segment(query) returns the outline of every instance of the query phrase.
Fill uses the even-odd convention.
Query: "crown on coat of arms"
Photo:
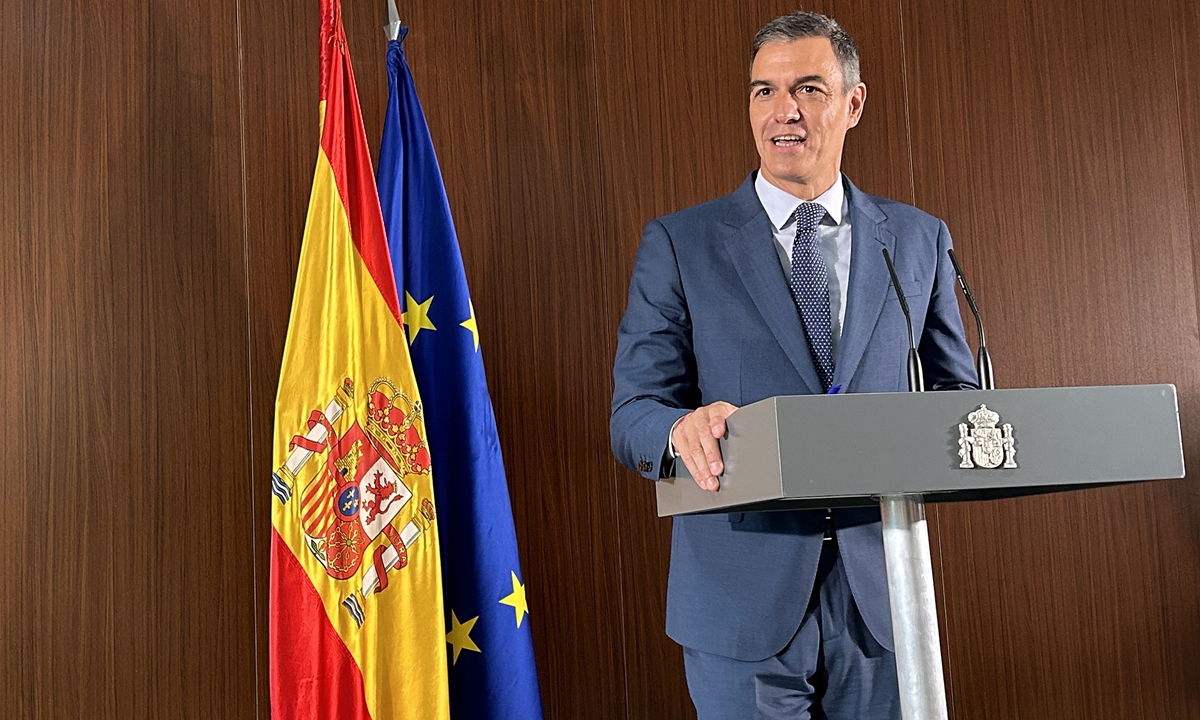
[[[989,410],[986,406],[981,404],[979,408],[968,415],[967,419],[976,429],[991,428],[995,428],[1000,418],[999,414],[993,411]]]
[[[396,463],[404,465],[401,469],[406,473],[424,474],[429,471],[430,459],[426,443],[417,424],[422,414],[419,402],[414,402],[388,379],[380,377],[371,386],[368,395],[366,429]]]

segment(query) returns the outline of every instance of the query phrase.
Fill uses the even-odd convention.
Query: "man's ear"
[[[866,99],[866,85],[860,81],[849,93],[850,110],[849,127],[855,127],[861,118]]]

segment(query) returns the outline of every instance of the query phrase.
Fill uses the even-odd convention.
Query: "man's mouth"
[[[807,138],[796,135],[782,135],[771,139],[771,142],[778,147],[792,147],[800,145],[806,142]]]

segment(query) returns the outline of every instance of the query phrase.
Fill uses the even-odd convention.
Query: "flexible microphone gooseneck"
[[[906,320],[910,344],[907,367],[909,392],[923,392],[925,389],[924,385],[923,370],[916,345],[910,312],[905,297],[902,292],[900,284],[892,261],[887,249],[883,247],[882,252],[890,274],[891,280]]]
[[[980,314],[952,247],[947,250],[959,284],[963,291],[964,296],[976,322],[979,341],[979,346],[976,359],[977,371],[981,390],[990,390],[995,388],[992,363],[987,349],[985,336]]]

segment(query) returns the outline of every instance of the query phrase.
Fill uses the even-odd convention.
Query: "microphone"
[[[963,273],[952,248],[948,248],[947,252],[951,261],[960,286],[976,322],[979,345],[976,361],[978,378],[980,383],[980,390],[995,390],[993,368],[987,348],[981,317],[972,294],[968,286]]]
[[[882,248],[882,252],[897,296],[906,320],[910,344],[907,369],[909,392],[921,392],[925,391],[921,362],[918,354],[913,331],[910,311],[903,293],[890,256],[886,248]]]

